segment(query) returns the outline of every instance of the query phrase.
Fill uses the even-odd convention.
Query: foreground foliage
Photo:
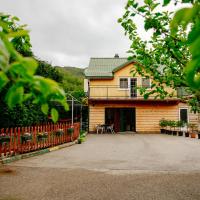
[[[174,13],[166,11],[160,11],[159,6],[161,6],[158,0],[144,0],[144,3],[134,0],[128,0],[123,17],[118,20],[120,22],[129,38],[132,42],[129,52],[131,56],[128,58],[135,60],[136,68],[133,69],[133,73],[138,73],[143,76],[147,76],[153,77],[155,81],[151,84],[152,91],[148,91],[143,88],[140,89],[141,94],[147,99],[151,94],[156,94],[156,98],[164,98],[168,96],[174,96],[173,92],[169,92],[166,86],[168,86],[177,89],[177,87],[187,87],[189,91],[194,96],[188,100],[192,106],[192,110],[200,112],[200,94],[199,90],[200,86],[200,77],[199,73],[200,67],[200,53],[199,49],[200,43],[200,5],[199,1],[190,1],[184,0],[183,3],[187,2],[191,2],[191,8],[184,8],[180,10],[175,14],[174,18],[172,17]],[[150,36],[148,39],[141,38],[136,22],[140,17],[144,22],[144,29],[148,32]],[[164,3],[166,5],[171,1],[169,0],[165,0]]]
[[[24,25],[19,25],[16,23],[20,20],[18,18],[3,14],[0,14],[0,80],[0,91],[5,93],[4,97],[6,98],[0,100],[5,102],[11,110],[18,105],[22,106],[25,102],[29,101],[33,104],[40,105],[41,111],[46,115],[50,112],[53,120],[55,123],[58,119],[58,114],[57,110],[53,106],[49,111],[49,106],[50,102],[57,102],[63,106],[66,111],[69,107],[66,103],[65,93],[54,80],[40,76],[36,75],[35,74],[38,67],[38,62],[31,57],[25,57],[28,56],[32,56],[30,40],[28,33],[25,29]]]

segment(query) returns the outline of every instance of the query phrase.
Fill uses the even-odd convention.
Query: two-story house
[[[85,71],[85,91],[88,95],[89,113],[89,131],[91,132],[95,131],[95,126],[98,124],[114,124],[115,132],[134,131],[141,133],[154,133],[159,131],[159,122],[161,118],[172,120],[181,120],[188,122],[196,123],[198,120],[198,115],[192,114],[187,104],[182,102],[176,95],[174,97],[165,99],[155,99],[152,95],[146,101],[138,91],[138,87],[145,87],[151,91],[151,84],[152,80],[144,77],[138,76],[133,77],[131,71],[134,66],[134,61],[128,61],[127,58],[119,58],[117,55],[113,58],[91,58],[90,61],[89,66]]]

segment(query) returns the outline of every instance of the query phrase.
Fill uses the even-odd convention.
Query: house
[[[177,98],[177,94],[176,90],[173,97],[165,99],[155,99],[154,96],[150,96],[147,100],[138,92],[138,87],[145,87],[149,90],[151,90],[151,84],[153,80],[137,75],[133,77],[131,71],[134,67],[134,61],[128,61],[127,58],[121,58],[117,55],[112,58],[91,58],[88,68],[85,71],[85,91],[88,95],[89,115],[89,131],[91,132],[95,131],[95,126],[98,124],[114,124],[115,132],[131,131],[135,131],[139,133],[152,133],[159,132],[159,121],[163,118],[171,120],[182,120],[186,122],[197,123],[198,121],[198,115],[191,113],[188,105]],[[171,90],[173,89],[169,88],[167,89]]]

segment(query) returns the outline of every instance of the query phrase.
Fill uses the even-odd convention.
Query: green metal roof
[[[117,70],[115,69],[121,68],[125,63],[126,65],[128,61],[127,58],[91,58],[90,61],[89,66],[85,71],[85,76],[89,78],[112,78],[113,76],[113,72]]]

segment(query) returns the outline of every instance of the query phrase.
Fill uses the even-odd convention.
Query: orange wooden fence
[[[79,136],[80,130],[80,123],[74,123],[73,126],[69,124],[65,123],[60,123],[58,124],[50,124],[38,126],[26,127],[21,127],[1,129],[0,136],[0,158],[5,157],[11,156],[24,153],[55,146],[61,144],[76,140]]]

